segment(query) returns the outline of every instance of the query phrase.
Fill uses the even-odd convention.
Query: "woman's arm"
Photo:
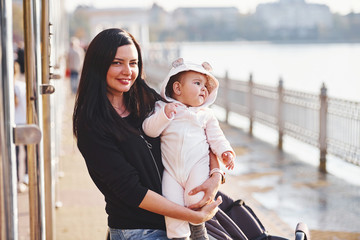
[[[170,217],[179,219],[197,224],[204,222],[212,218],[216,213],[218,209],[217,207],[222,203],[222,199],[220,196],[216,201],[212,201],[198,211],[192,210],[188,208],[179,205],[175,203],[168,200],[162,196],[154,192],[155,191],[148,190],[143,200],[140,204],[139,207],[146,210],[159,214]]]
[[[189,206],[189,208],[194,209],[198,209],[214,200],[219,188],[222,181],[222,175],[217,173],[218,174],[214,174],[209,178],[201,185],[193,189],[189,192],[189,195],[194,195],[202,191],[204,192],[204,196],[202,200],[199,202],[195,204]],[[214,169],[215,168],[219,168],[220,166],[218,159],[212,151],[210,151],[210,170]]]

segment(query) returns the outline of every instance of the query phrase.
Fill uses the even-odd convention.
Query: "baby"
[[[208,63],[198,64],[187,62],[180,58],[173,62],[172,67],[161,88],[161,94],[169,103],[161,101],[156,102],[155,112],[143,122],[143,129],[146,134],[151,137],[161,136],[161,144],[162,160],[165,168],[163,176],[162,187],[163,195],[168,199],[184,206],[189,206],[200,201],[205,196],[203,192],[190,196],[189,191],[200,185],[210,176],[215,173],[225,174],[217,167],[210,172],[209,167],[209,150],[211,149],[230,171],[234,168],[235,153],[221,130],[217,120],[209,106],[215,101],[219,84],[217,79],[210,73],[211,67]],[[182,220],[165,217],[168,238],[185,239],[190,236],[190,232],[197,231],[196,236],[203,235],[195,238],[192,234],[192,239],[208,239],[204,223],[200,225],[194,225]]]

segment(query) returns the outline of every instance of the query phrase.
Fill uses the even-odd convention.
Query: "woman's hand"
[[[200,208],[214,200],[219,188],[221,183],[222,177],[220,174],[213,174],[210,178],[206,180],[203,184],[193,189],[189,192],[189,195],[194,195],[202,191],[204,192],[204,196],[202,200],[199,202],[195,204],[193,204],[189,206],[188,207],[192,209],[196,209]],[[210,170],[215,168],[219,168],[220,166],[219,162],[215,154],[210,150],[209,152],[210,164]]]
[[[143,200],[140,204],[139,207],[146,210],[162,215],[183,220],[186,221],[191,222],[196,224],[204,222],[210,219],[215,215],[218,210],[218,206],[222,203],[222,198],[219,196],[216,201],[210,201],[210,203],[205,206],[197,211],[188,208],[170,201],[164,197],[154,191],[148,190]]]
[[[195,204],[193,204],[189,206],[188,207],[192,209],[198,209],[209,203],[214,200],[219,188],[221,183],[222,177],[220,174],[214,174],[209,178],[201,185],[193,189],[189,192],[189,195],[194,195],[202,191],[204,192],[204,196],[203,199],[199,202]],[[215,154],[210,150],[209,152],[210,164],[210,169],[217,168],[221,167],[220,166],[219,162]]]
[[[188,207],[192,209],[198,209],[209,203],[214,200],[218,190],[221,183],[221,175],[219,174],[213,174],[210,178],[206,180],[203,184],[193,189],[189,192],[189,195],[194,195],[202,191],[204,192],[204,196],[202,200],[199,202],[195,204],[193,204],[189,206]]]
[[[220,195],[216,200],[217,201],[211,200],[211,202],[210,203],[202,207],[197,213],[195,218],[190,220],[191,223],[195,224],[199,224],[209,220],[214,217],[214,216],[218,210],[218,206],[222,203],[222,199]]]

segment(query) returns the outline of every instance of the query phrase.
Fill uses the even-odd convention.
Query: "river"
[[[216,43],[205,43],[183,43],[180,48],[181,56],[186,59],[199,62],[203,61],[207,61],[212,65],[214,74],[218,76],[223,76],[227,70],[229,75],[233,79],[246,80],[249,78],[249,74],[252,73],[254,82],[273,86],[277,86],[280,77],[284,78],[284,88],[312,93],[319,93],[323,82],[328,89],[328,95],[331,97],[346,99],[360,102],[360,43],[349,44],[345,43],[330,44],[276,44],[264,42],[238,42]]]

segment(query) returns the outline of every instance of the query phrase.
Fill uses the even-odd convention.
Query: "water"
[[[244,42],[236,42],[234,43],[183,43],[181,47],[181,56],[186,59],[199,62],[203,61],[207,61],[213,66],[215,76],[223,76],[227,70],[229,75],[232,79],[248,80],[250,72],[253,74],[254,82],[277,87],[280,76],[284,81],[284,88],[318,94],[323,83],[328,87],[328,95],[331,97],[346,99],[360,102],[360,43],[352,44],[276,44],[261,42],[254,43]]]

